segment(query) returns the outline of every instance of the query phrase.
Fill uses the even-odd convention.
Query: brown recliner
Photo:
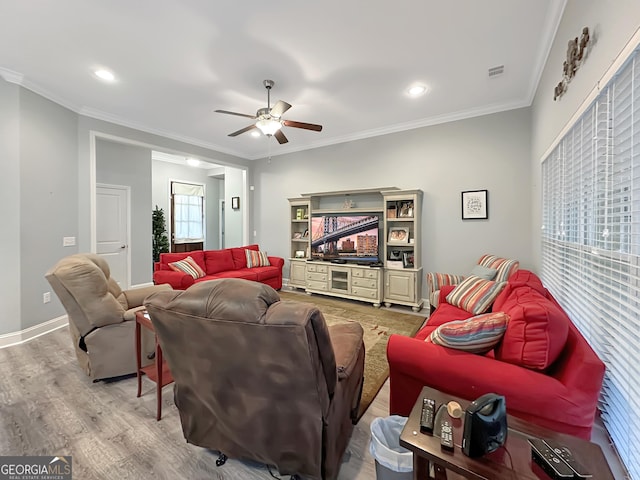
[[[169,367],[175,380],[174,399],[180,414],[184,436],[189,443],[220,452],[232,458],[248,459],[276,467],[281,474],[299,475],[314,479],[336,479],[356,418],[362,386],[365,354],[362,327],[356,321],[328,327],[321,312],[313,305],[299,302],[281,301],[276,291],[267,285],[240,279],[222,279],[198,283],[183,291],[159,292],[148,297],[145,302]]]
[[[135,350],[135,312],[140,309],[144,298],[151,293],[162,290],[171,290],[170,285],[161,285],[123,291],[110,276],[110,269],[105,259],[97,254],[83,253],[64,257],[44,275],[60,300],[68,315],[69,327],[78,361],[83,370],[94,380],[110,378],[135,373],[137,369]],[[145,354],[154,352],[154,338],[143,330],[143,350]],[[144,363],[150,363],[144,355]]]

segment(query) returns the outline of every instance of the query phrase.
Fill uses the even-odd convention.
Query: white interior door
[[[98,185],[96,191],[96,253],[104,257],[109,264],[111,275],[117,282],[122,289],[128,289],[130,284],[129,233],[129,188],[125,186]]]

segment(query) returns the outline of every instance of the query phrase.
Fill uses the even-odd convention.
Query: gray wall
[[[49,304],[43,304],[43,292],[52,291],[43,275],[62,257],[78,252],[91,250],[90,226],[91,222],[91,132],[114,135],[125,139],[161,147],[166,151],[215,161],[221,164],[247,166],[249,161],[183,142],[81,116],[31,91],[0,78],[0,200],[4,229],[0,245],[6,253],[5,264],[8,273],[0,279],[0,335],[11,334],[62,316],[66,313],[54,293]],[[77,246],[63,247],[62,239],[66,236],[76,236]],[[148,231],[145,235],[150,238],[150,210],[146,211],[146,223]],[[143,283],[135,273],[131,281]],[[150,209],[151,199],[150,192],[146,198]],[[150,266],[146,278],[150,282]],[[151,257],[149,241],[149,253],[141,255]]]
[[[170,215],[170,181],[177,181],[191,182],[205,185],[205,249],[219,249],[219,202],[223,197],[224,188],[223,180],[209,176],[206,169],[180,165],[162,161],[154,160],[152,166],[153,189],[152,196],[152,209],[157,205],[164,210],[167,223],[167,233],[171,234]]]
[[[242,169],[227,167],[225,169],[225,190],[224,194],[225,198],[225,248],[240,246],[244,245],[244,227],[243,222],[246,209],[244,198],[243,173]],[[232,210],[232,197],[240,197],[240,209],[236,210]],[[254,214],[254,219],[259,218],[259,214]]]
[[[63,236],[77,236],[77,143],[76,139],[77,114],[26,89],[20,89],[20,200],[19,204],[21,249],[20,254],[21,328],[25,329],[62,314],[53,301],[55,297],[52,293],[52,303],[43,304],[43,292],[52,290],[43,275],[59,258],[77,252],[77,247],[63,247]]]
[[[252,180],[256,190],[252,192],[254,224],[261,247],[269,252],[286,258],[289,254],[289,212],[287,198],[299,196],[303,193],[381,187],[418,188],[424,191],[422,227],[423,270],[464,274],[468,272],[484,252],[519,259],[524,267],[531,267],[530,170],[530,109],[520,109],[507,112],[433,126],[286,155],[256,162]],[[489,220],[461,221],[461,191],[489,189]]]
[[[152,256],[152,183],[151,152],[148,148],[98,139],[96,143],[96,179],[97,183],[130,187],[130,217],[129,221],[131,242],[129,246],[131,262],[131,285],[138,285],[152,282],[153,261]]]
[[[19,135],[19,87],[6,82],[0,77],[0,215],[2,219],[3,233],[0,237],[0,251],[5,252],[3,256],[4,274],[0,276],[0,335],[4,333],[21,330],[20,291],[21,272],[20,263],[20,228],[21,224],[20,207],[20,168]]]
[[[540,265],[541,191],[540,183],[541,171],[540,164],[543,155],[554,141],[598,83],[608,68],[624,48],[640,26],[640,3],[636,0],[568,0],[532,106],[532,148],[531,171],[532,197],[532,224],[531,229],[535,236],[532,254],[536,265]],[[565,60],[568,40],[580,34],[584,26],[589,27],[594,43],[586,59],[569,85],[567,91],[558,102],[553,100],[553,89],[562,78],[562,65]]]

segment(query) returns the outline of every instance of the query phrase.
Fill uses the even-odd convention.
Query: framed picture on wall
[[[462,191],[461,196],[462,218],[463,220],[472,219],[488,219],[488,190],[477,190],[473,191]]]
[[[236,210],[240,208],[240,204],[239,206],[240,201],[240,197],[232,197],[232,204],[231,202],[232,209]]]

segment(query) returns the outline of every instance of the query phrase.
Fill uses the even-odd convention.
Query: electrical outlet
[[[51,294],[50,292],[46,292],[44,293],[43,294],[43,303],[49,303],[51,300]]]
[[[63,247],[71,246],[75,246],[76,244],[76,237],[63,237]]]

